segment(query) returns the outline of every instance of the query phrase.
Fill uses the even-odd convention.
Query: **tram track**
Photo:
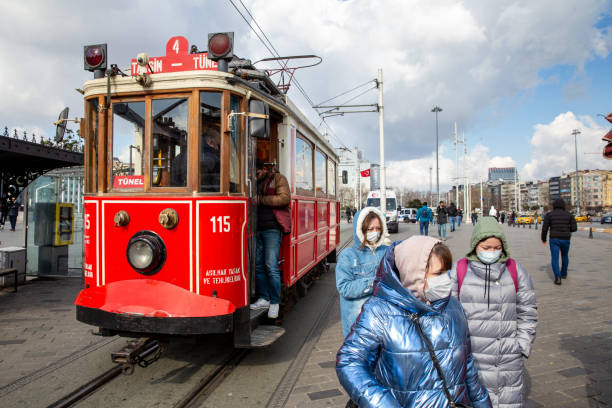
[[[165,396],[167,405],[176,408],[191,408],[201,406],[206,400],[223,382],[251,351],[247,349],[232,349],[217,353],[211,353],[210,357],[198,363],[188,364],[184,367],[172,369],[173,365],[169,361],[175,361],[177,357],[162,356],[161,360],[153,365],[155,373],[151,373],[151,367],[146,370],[137,369],[132,376],[120,377],[126,379],[118,383],[117,379],[127,370],[124,364],[117,364],[53,403],[46,407],[51,408],[62,408],[95,405],[101,401],[108,401],[110,406],[147,406],[146,399],[140,398],[139,393],[163,395],[160,391],[151,391],[149,385],[153,384],[158,385],[173,374],[181,371],[197,369],[199,380],[190,379],[189,390],[183,389],[179,395]],[[319,333],[318,327],[322,318],[328,311],[334,299],[330,299],[312,328],[300,354],[310,355],[310,344]],[[292,388],[294,374],[301,370],[301,364],[293,364],[283,380],[284,386],[279,386],[279,391],[285,388]],[[338,253],[352,243],[353,239],[348,239],[338,247]],[[185,351],[184,355],[178,360],[188,360],[189,351]],[[276,398],[276,402],[283,401],[286,393],[281,392],[280,399]],[[127,393],[132,394],[127,398],[116,398]],[[146,359],[148,354],[142,356],[138,359]],[[296,358],[299,363],[305,359]],[[268,407],[277,405],[269,403]]]

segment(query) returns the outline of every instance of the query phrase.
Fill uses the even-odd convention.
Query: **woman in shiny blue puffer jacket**
[[[427,348],[417,328],[409,316],[418,314],[424,334],[429,337],[443,371],[453,402],[471,405],[476,408],[490,407],[491,403],[486,389],[479,384],[477,371],[470,349],[467,321],[460,303],[450,296],[450,285],[447,295],[430,303],[425,294],[428,263],[433,249],[441,242],[431,237],[413,236],[407,240],[393,244],[385,254],[375,280],[373,295],[364,305],[361,313],[338,353],[336,368],[339,379],[351,398],[360,408],[375,407],[448,407],[449,403],[443,389],[442,382],[434,366]]]

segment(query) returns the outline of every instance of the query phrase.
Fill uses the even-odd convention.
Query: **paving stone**
[[[573,367],[571,368],[559,371],[559,375],[560,374],[566,377],[573,377],[586,374],[587,372],[584,368],[580,367]]]
[[[317,400],[329,398],[342,395],[342,392],[338,389],[330,389],[328,390],[318,391],[316,392],[308,393],[309,398],[312,400]]]

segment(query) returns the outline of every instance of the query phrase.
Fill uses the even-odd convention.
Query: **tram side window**
[[[151,184],[155,187],[185,187],[187,178],[187,159],[188,109],[189,109],[188,98],[171,98],[167,99],[153,99],[152,104],[153,124],[152,137],[152,167]]]
[[[112,103],[113,117],[113,149],[112,170],[113,188],[144,188],[143,162],[144,142],[145,108],[145,103],[141,101],[135,102]]]
[[[202,91],[200,94],[200,103],[201,137],[201,164],[200,168],[201,172],[201,191],[206,192],[220,192],[220,170],[221,166],[220,151],[221,99],[221,92],[214,92]]]
[[[327,176],[328,190],[328,194],[331,195],[335,196],[336,194],[335,178],[336,178],[335,164],[332,160],[328,160],[328,169]]]
[[[317,150],[315,154],[315,188],[318,193],[326,194],[326,157],[324,154]]]
[[[87,126],[87,136],[84,141],[85,145],[86,163],[87,163],[86,174],[85,193],[92,193],[97,191],[97,183],[98,161],[97,153],[98,139],[98,99],[93,99],[88,101],[86,114]]]
[[[312,191],[313,189],[312,155],[312,149],[309,143],[298,137],[296,137],[295,176],[295,183],[297,189]]]
[[[230,189],[230,193],[234,193],[239,192],[240,182],[240,173],[241,165],[240,154],[241,150],[240,148],[241,136],[240,121],[238,120],[238,116],[232,116],[232,130],[230,134],[229,148],[230,152],[229,175]],[[241,99],[235,95],[230,95],[230,111],[236,112],[240,112]]]

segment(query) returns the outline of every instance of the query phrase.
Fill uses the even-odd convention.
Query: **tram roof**
[[[191,71],[151,74],[152,84],[145,89],[130,76],[123,77],[115,76],[110,79],[110,92],[113,97],[119,94],[123,96],[138,96],[152,94],[159,91],[174,92],[185,90],[191,90],[195,88],[208,88],[232,91],[242,95],[255,94],[257,98],[264,101],[277,110],[285,113],[310,131],[309,137],[315,141],[318,146],[323,146],[326,154],[338,161],[338,155],[333,147],[319,132],[287,95],[283,94],[273,95],[257,88],[247,81],[231,73],[209,70],[205,71]],[[105,96],[107,92],[107,77],[86,81],[83,88],[85,98],[96,96]]]

